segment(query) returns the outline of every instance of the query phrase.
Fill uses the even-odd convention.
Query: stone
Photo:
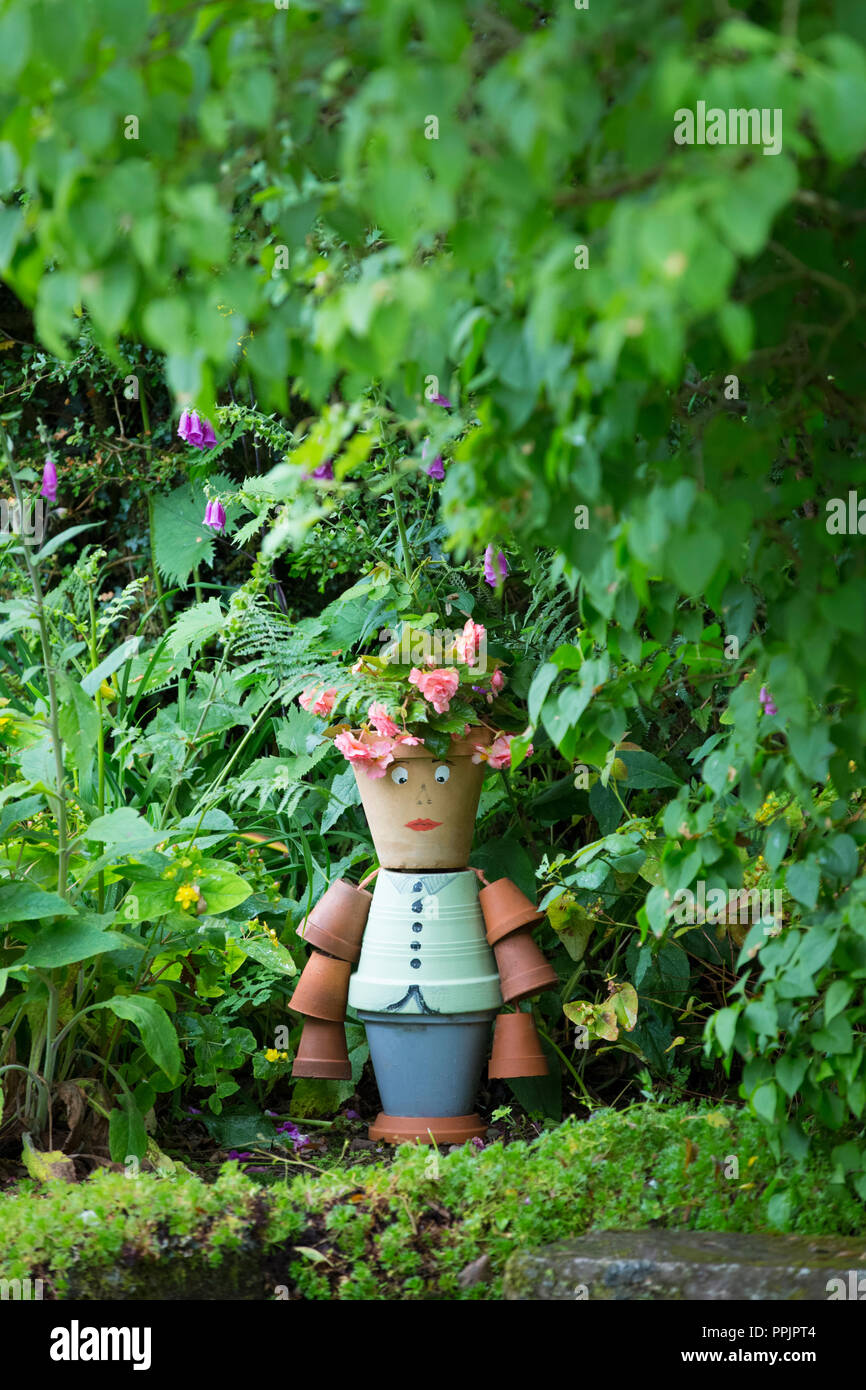
[[[628,1300],[766,1300],[787,1301],[866,1297],[866,1237],[810,1236],[655,1229],[591,1232],[579,1239],[513,1252],[505,1268],[504,1299],[525,1301]]]

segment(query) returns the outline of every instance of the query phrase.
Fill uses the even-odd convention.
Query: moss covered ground
[[[759,1122],[735,1107],[644,1105],[598,1112],[588,1121],[570,1120],[530,1141],[464,1147],[446,1154],[405,1145],[385,1161],[302,1171],[299,1175],[266,1184],[227,1162],[212,1183],[180,1170],[172,1177],[101,1172],[78,1184],[21,1182],[0,1201],[2,1277],[43,1279],[44,1298],[414,1299],[498,1299],[506,1260],[513,1249],[575,1236],[590,1229],[661,1228],[851,1234],[866,1230],[866,1207],[833,1177],[830,1161],[819,1157],[798,1167],[775,1163]]]

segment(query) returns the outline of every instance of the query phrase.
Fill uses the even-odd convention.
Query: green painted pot
[[[404,873],[383,869],[378,873],[358,966],[350,982],[349,1003],[356,1009],[378,1013],[444,1015],[499,1009],[502,999],[496,962],[487,941],[478,899],[478,880],[471,870],[434,874]]]

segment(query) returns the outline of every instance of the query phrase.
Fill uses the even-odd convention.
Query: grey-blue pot
[[[358,1016],[365,1024],[373,1066],[384,1112],[392,1116],[452,1117],[469,1115],[473,1110],[482,1067],[489,1053],[491,1025],[495,1011],[442,1015],[396,1015],[358,1010]]]

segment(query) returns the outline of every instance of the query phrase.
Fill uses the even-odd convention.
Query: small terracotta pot
[[[380,867],[394,870],[432,871],[466,869],[472,842],[475,820],[485,769],[483,763],[472,762],[476,744],[489,745],[491,733],[479,725],[466,739],[453,740],[445,758],[435,758],[425,745],[399,745],[395,750],[395,760],[380,777],[370,777],[361,765],[354,768],[363,807],[371,831]],[[446,780],[436,780],[440,768],[448,769]]]
[[[340,959],[354,963],[359,959],[362,939],[372,899],[371,893],[352,884],[346,880],[338,879],[330,886],[302,924],[298,934],[309,944]]]
[[[488,944],[493,945],[504,937],[522,927],[542,920],[544,916],[513,882],[506,878],[501,878],[483,888],[478,897],[486,925]]]
[[[548,1074],[548,1065],[540,1043],[532,1014],[519,1012],[511,1014],[500,1014],[496,1019],[491,1059],[488,1068],[488,1078],[508,1078],[528,1076],[540,1076]]]
[[[340,1023],[308,1017],[305,1021],[297,1053],[292,1068],[292,1076],[297,1077],[311,1077],[346,1080],[351,1080],[352,1071],[348,1056],[344,1025]]]
[[[289,1006],[294,1012],[319,1019],[342,1022],[345,1017],[351,968],[350,962],[332,958],[314,950],[302,973],[297,986],[289,1002]]]
[[[534,940],[528,927],[504,937],[493,947],[499,972],[502,996],[505,1003],[516,1002],[558,984],[558,976]]]

